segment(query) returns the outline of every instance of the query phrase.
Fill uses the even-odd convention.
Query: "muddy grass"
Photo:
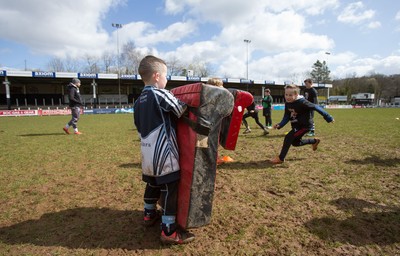
[[[141,179],[140,154],[136,132],[133,128],[131,116],[121,115],[83,116],[80,129],[86,134],[80,137],[63,135],[61,128],[68,117],[1,118],[0,187],[0,255],[230,255],[398,255],[400,248],[400,137],[399,133],[400,123],[394,119],[400,115],[398,110],[373,110],[343,110],[331,111],[337,122],[330,126],[317,117],[317,135],[322,141],[317,151],[313,152],[310,146],[290,149],[286,162],[280,166],[271,166],[267,161],[279,152],[286,129],[271,132],[269,136],[262,136],[262,131],[252,123],[252,134],[240,135],[236,151],[220,150],[220,155],[228,155],[236,161],[218,166],[214,198],[212,220],[209,225],[191,230],[196,236],[195,242],[186,245],[166,246],[159,244],[159,225],[148,228],[142,226],[142,198],[144,185]],[[274,122],[282,116],[280,111],[274,113]]]

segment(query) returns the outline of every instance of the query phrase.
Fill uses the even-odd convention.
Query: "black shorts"
[[[269,108],[263,108],[263,116],[267,116],[271,115],[271,109]]]

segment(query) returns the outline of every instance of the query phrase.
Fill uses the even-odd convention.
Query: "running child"
[[[285,136],[282,148],[280,154],[271,160],[269,161],[273,164],[279,164],[283,163],[291,145],[296,146],[302,146],[310,144],[314,152],[316,150],[321,140],[316,138],[306,139],[302,139],[303,136],[312,129],[312,119],[310,113],[310,111],[316,110],[328,123],[334,122],[334,118],[330,115],[319,106],[307,101],[304,97],[300,95],[300,89],[295,85],[287,85],[285,88],[285,110],[284,115],[280,123],[274,125],[273,129],[280,129],[286,125],[290,120],[292,128],[290,132]]]

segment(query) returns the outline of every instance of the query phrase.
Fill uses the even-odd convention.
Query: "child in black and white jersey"
[[[146,184],[144,196],[144,225],[149,226],[155,224],[160,217],[160,213],[157,209],[157,202],[159,202],[162,209],[162,213],[161,217],[162,221],[161,241],[165,243],[180,244],[189,242],[194,240],[194,235],[183,230],[178,229],[176,222],[178,185],[180,177],[179,154],[176,131],[176,125],[177,118],[181,117],[187,109],[187,105],[176,98],[172,93],[165,89],[167,82],[167,65],[163,60],[153,56],[147,56],[141,60],[138,71],[145,85],[143,90],[134,105],[134,122],[140,135],[141,141],[142,163],[142,179]]]

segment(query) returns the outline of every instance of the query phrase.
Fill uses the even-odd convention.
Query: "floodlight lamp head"
[[[112,23],[112,26],[118,28],[122,28],[122,24],[114,23]]]

